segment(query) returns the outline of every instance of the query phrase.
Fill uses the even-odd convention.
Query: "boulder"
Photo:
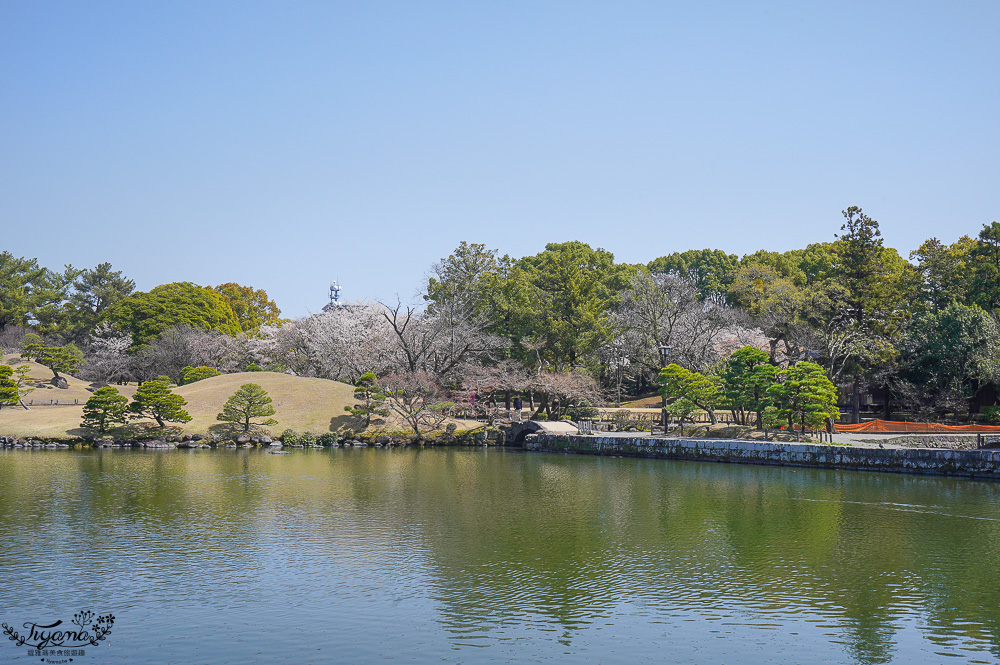
[[[55,387],[61,389],[68,389],[69,387],[68,381],[63,377],[55,377],[49,382]]]

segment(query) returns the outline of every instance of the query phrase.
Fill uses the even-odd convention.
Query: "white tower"
[[[340,297],[341,287],[335,279],[331,284],[329,290],[329,303],[323,307],[323,311],[330,311],[341,306]]]

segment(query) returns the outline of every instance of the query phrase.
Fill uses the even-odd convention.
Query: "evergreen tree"
[[[747,425],[750,413],[757,413],[757,427],[761,427],[761,416],[768,404],[767,390],[775,382],[778,369],[769,363],[769,355],[756,347],[746,346],[731,354],[724,364],[720,376],[724,385],[724,396],[730,404],[734,416],[740,424]]]
[[[767,395],[774,405],[767,410],[776,420],[787,421],[790,431],[796,421],[804,428],[821,429],[829,422],[840,417],[837,407],[837,389],[829,379],[821,366],[811,362],[803,361],[777,373],[777,381],[767,389]]]
[[[56,379],[60,378],[59,372],[73,373],[79,370],[84,363],[82,352],[72,343],[62,346],[48,345],[40,336],[33,334],[28,334],[23,341],[21,358],[34,361],[47,367],[52,371]]]
[[[227,401],[223,407],[223,411],[217,415],[217,420],[230,423],[235,427],[242,428],[242,432],[249,432],[252,427],[276,425],[278,421],[267,417],[275,414],[271,399],[263,388],[257,384],[249,383],[241,386]],[[260,423],[252,422],[256,418],[268,418]]]
[[[102,435],[116,425],[123,424],[127,421],[129,399],[120,394],[118,390],[111,386],[105,386],[98,389],[85,405],[83,411],[84,416],[81,424],[83,428],[93,430]]]
[[[365,418],[365,428],[371,426],[374,415],[383,418],[389,415],[389,411],[387,407],[385,390],[380,386],[374,373],[369,372],[364,374],[357,380],[354,392],[354,397],[359,403],[352,406],[345,406],[344,410],[356,417]]]
[[[0,406],[16,404],[19,400],[19,394],[17,384],[11,377],[13,373],[12,367],[5,365],[0,365]]]
[[[660,392],[669,400],[685,399],[707,412],[712,424],[717,424],[715,410],[721,396],[718,386],[708,377],[697,372],[693,372],[676,364],[670,364],[659,373],[658,380],[662,387]]]
[[[160,380],[154,380],[141,383],[129,407],[133,419],[139,419],[145,417],[154,419],[160,428],[165,427],[165,422],[175,422],[182,423],[190,421],[191,417],[182,407],[188,403],[181,396],[172,393],[167,382]]]

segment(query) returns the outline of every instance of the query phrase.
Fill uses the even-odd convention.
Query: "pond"
[[[957,479],[702,463],[537,454],[496,449],[333,449],[270,455],[257,450],[129,451],[0,451],[0,620],[24,636],[33,624],[69,626],[80,611],[115,617],[105,639],[71,656],[76,663],[432,663],[449,662],[754,663],[994,663],[1000,658],[1000,484]],[[40,654],[0,639],[0,662],[69,662],[61,653]]]

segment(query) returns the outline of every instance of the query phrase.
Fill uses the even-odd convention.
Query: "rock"
[[[282,450],[270,450],[269,449],[268,454],[277,455],[282,455],[291,454],[290,452]]]
[[[273,440],[268,436],[263,436],[261,437],[260,438],[260,443],[265,444],[272,444]]]
[[[273,447],[281,447],[282,443],[278,441],[272,441],[271,443],[267,444],[268,446]]]
[[[68,389],[69,387],[68,381],[63,377],[55,377],[49,382],[55,387],[61,389]]]
[[[236,438],[236,443],[241,445],[249,443],[252,439],[248,436],[244,434],[240,435]]]
[[[95,382],[88,385],[86,389],[90,392],[94,392],[98,389],[103,387],[107,387],[109,385],[108,383],[99,381],[100,382]]]
[[[196,441],[201,441],[204,437],[205,436],[200,433],[196,433],[191,435],[191,440]]]

